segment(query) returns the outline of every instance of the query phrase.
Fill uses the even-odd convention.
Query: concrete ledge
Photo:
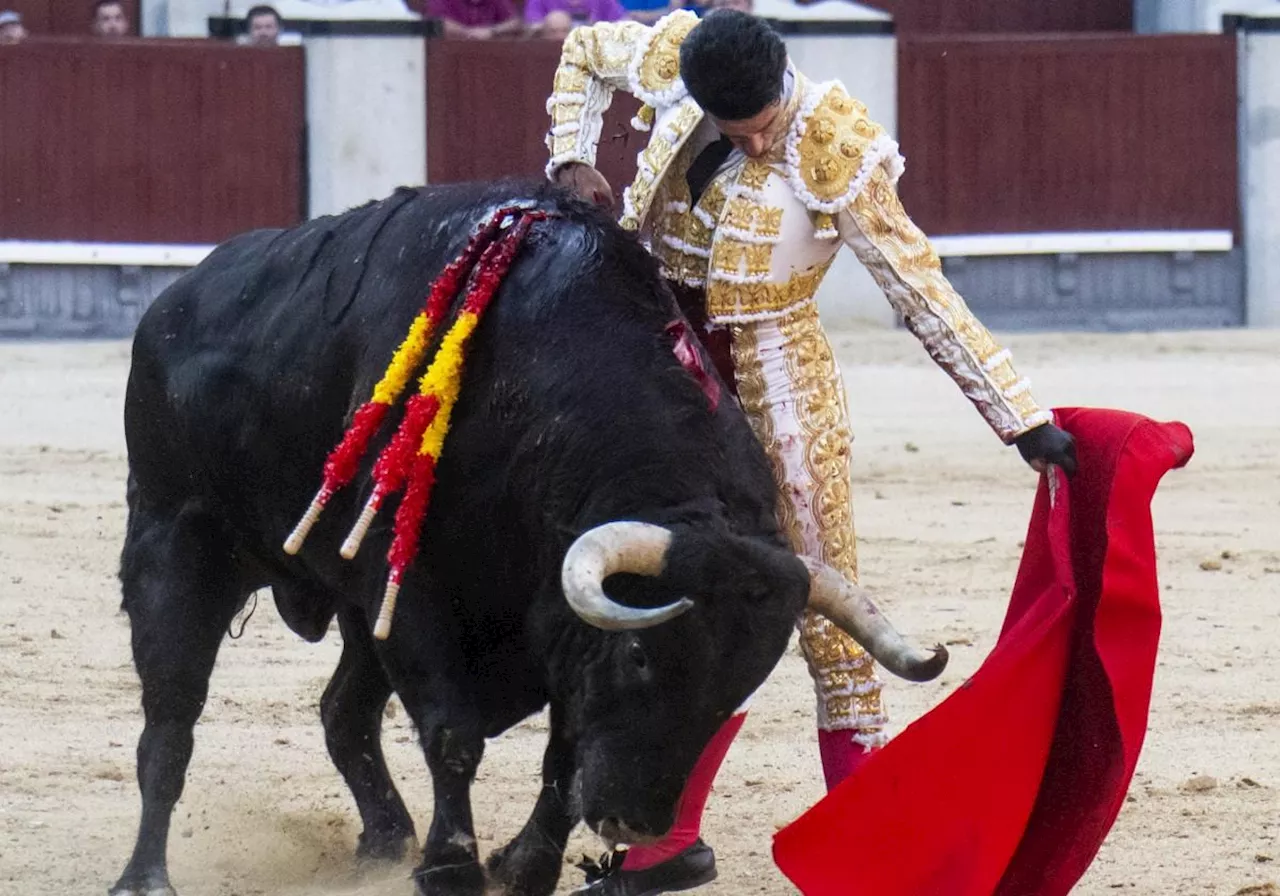
[[[1280,33],[1280,16],[1270,16],[1227,15],[1223,17],[1223,28],[1226,33],[1248,32],[1255,33]]]
[[[305,37],[360,37],[364,36],[385,37],[439,37],[442,33],[442,24],[437,20],[409,19],[402,20],[338,19],[295,19],[285,16],[285,31]],[[209,16],[208,21],[208,32],[210,37],[232,40],[245,32],[243,18],[230,18],[223,16]]]
[[[72,263],[58,262],[28,263],[31,256],[23,255],[15,265],[0,260],[0,339],[52,339],[127,338],[132,335],[143,313],[162,292],[185,274],[188,268],[174,263],[137,265],[119,262],[145,260],[141,255],[127,259],[119,255],[112,262],[78,260]]]
[[[138,267],[194,267],[214,249],[212,245],[140,244],[18,241],[0,241],[0,264],[125,266]]]
[[[1125,231],[1090,233],[1086,232],[944,236],[930,238],[940,257],[1014,256],[1023,255],[1146,253],[1205,252],[1229,252],[1235,247],[1231,231]]]
[[[976,314],[989,328],[998,331],[1029,330],[1076,330],[1099,331],[1176,329],[1239,326],[1246,322],[1244,296],[1244,257],[1241,249],[1226,251],[1146,251],[970,256],[943,258],[943,272]]]
[[[792,0],[756,0],[753,13],[769,22],[777,32],[786,35],[829,36],[868,35],[894,35],[895,28],[892,16],[878,9],[848,0],[813,0],[809,2],[796,2]]]
[[[893,36],[896,28],[892,22],[867,21],[815,21],[791,19],[787,20],[770,18],[765,20],[780,34],[786,36],[809,36],[828,37],[851,36]]]

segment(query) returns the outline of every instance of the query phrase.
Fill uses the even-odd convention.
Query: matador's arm
[[[552,120],[546,143],[550,152],[546,173],[550,178],[558,168],[574,161],[594,166],[605,111],[611,103],[614,90],[628,87],[631,62],[650,31],[649,27],[633,21],[619,21],[574,28],[565,39],[551,97],[547,100],[547,110]]]
[[[692,12],[678,10],[663,17],[652,27],[633,21],[605,22],[572,30],[565,40],[547,109],[553,121],[546,142],[551,155],[545,172],[550,179],[561,166],[576,162],[594,166],[605,111],[610,105],[614,89],[622,89],[646,103],[635,126],[645,129],[652,123],[655,108],[678,102],[685,94],[679,75],[678,51],[681,43],[699,20]]]
[[[870,272],[908,328],[921,341],[931,356],[953,379],[1004,442],[1011,443],[1026,431],[1052,420],[1052,415],[1038,406],[1031,393],[1029,381],[1020,378],[1012,366],[1010,353],[999,345],[944,276],[939,258],[925,235],[905,213],[887,164],[878,164],[854,201],[835,216],[838,234]]]

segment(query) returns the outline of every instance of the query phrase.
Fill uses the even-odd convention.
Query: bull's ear
[[[798,615],[808,600],[809,575],[807,568],[794,553],[770,538],[754,537],[735,537],[726,558],[722,576],[726,585],[734,591],[737,598],[754,604],[773,603],[783,599],[788,609]]]
[[[785,596],[789,604],[794,604],[790,609],[798,616],[808,602],[810,585],[810,573],[804,562],[789,549],[773,547],[771,551],[773,562],[770,584],[771,593],[775,595],[781,594]]]

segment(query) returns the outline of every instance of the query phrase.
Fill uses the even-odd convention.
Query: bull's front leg
[[[484,738],[478,714],[468,704],[451,701],[440,702],[419,700],[413,693],[401,690],[401,698],[418,727],[427,764],[433,780],[434,811],[421,862],[414,872],[415,892],[419,896],[481,896],[484,889],[484,876],[479,860],[470,799],[470,787],[483,754]]]
[[[470,788],[483,753],[484,741],[482,730],[477,719],[443,718],[420,726],[423,747],[433,782],[434,811],[421,862],[414,874],[416,893],[420,896],[480,896],[484,888],[484,877],[479,861],[470,798]]]
[[[542,772],[543,785],[532,814],[520,833],[508,844],[491,854],[487,864],[491,878],[504,896],[550,896],[556,888],[569,835],[579,819],[571,797],[574,761],[572,744],[564,735],[557,708],[554,703],[551,708],[551,733],[543,759]]]

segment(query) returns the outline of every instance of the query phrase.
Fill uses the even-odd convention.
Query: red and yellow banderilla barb
[[[358,520],[341,548],[342,557],[352,559],[385,498],[405,486],[405,492],[395,517],[393,542],[388,552],[389,577],[373,635],[380,640],[389,636],[391,620],[404,573],[417,553],[421,525],[428,508],[438,462],[460,390],[465,349],[482,316],[500,286],[533,222],[544,219],[547,213],[509,208],[499,210],[434,284],[424,311],[419,315],[375,390],[373,398],[359,409],[345,437],[326,462],[322,487],[284,549],[295,554],[329,497],[353,478],[358,461],[391,404],[395,402],[423,357],[430,334],[438,326],[466,274],[475,268],[468,292],[455,319],[419,383],[419,392],[408,400],[401,425],[376,460],[373,470],[374,488]],[[497,235],[507,218],[518,214],[517,224],[498,240]]]
[[[332,495],[352,480],[369,442],[382,423],[388,410],[399,398],[412,374],[421,364],[431,337],[448,310],[451,303],[483,252],[494,240],[509,209],[501,209],[473,235],[462,253],[442,271],[433,284],[422,311],[418,314],[380,381],[375,387],[372,398],[359,407],[341,442],[331,451],[324,466],[322,484],[307,510],[284,544],[284,551],[292,555],[298,552]]]

